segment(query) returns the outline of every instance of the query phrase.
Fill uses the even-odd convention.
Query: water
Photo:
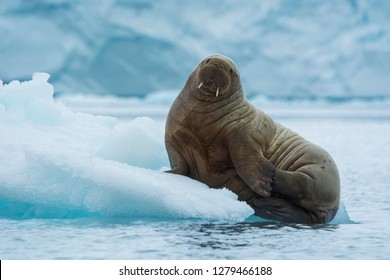
[[[295,225],[283,225],[272,223],[225,223],[194,220],[160,221],[142,220],[73,219],[75,220],[32,220],[22,221],[2,220],[1,224],[3,229],[1,234],[2,246],[1,253],[2,259],[161,259],[309,259],[318,259],[351,258],[383,258],[382,249],[384,244],[378,241],[386,237],[385,233],[376,237],[367,236],[367,231],[359,224],[341,225],[319,225],[315,226]],[[358,244],[350,244],[354,240],[360,240]],[[347,238],[347,232],[354,233]]]
[[[5,220],[1,221],[2,230],[0,235],[2,240],[1,253],[2,259],[381,259],[388,258],[388,236],[383,227],[376,224],[366,224],[320,225],[310,226],[304,225],[265,223],[226,223],[191,220],[164,221],[158,220],[134,220],[130,221],[114,219],[74,219],[72,220],[31,220],[21,221]]]
[[[218,219],[171,218],[103,217],[60,219],[35,218],[27,219],[4,217],[0,220],[0,259],[7,259],[390,259],[390,234],[388,230],[390,223],[389,189],[390,145],[390,118],[387,110],[364,105],[357,109],[346,106],[336,106],[327,108],[324,114],[305,109],[292,112],[283,108],[268,108],[269,112],[280,122],[327,149],[333,156],[339,168],[342,185],[342,202],[346,209],[341,209],[332,224],[316,225],[282,224],[248,219],[229,221]]]

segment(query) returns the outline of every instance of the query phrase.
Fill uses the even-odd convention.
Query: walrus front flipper
[[[252,201],[250,205],[255,211],[255,215],[265,219],[280,221],[280,222],[293,223],[309,224],[318,223],[324,223],[329,220],[326,213],[321,213],[317,214],[299,207],[286,200],[282,198],[270,197],[272,198],[259,198]],[[320,215],[322,214],[326,216]]]
[[[166,149],[167,149],[171,167],[172,169],[164,172],[169,173],[171,173],[181,175],[187,175],[188,171],[188,166],[186,162],[182,156],[177,150],[174,145],[173,146],[170,142],[166,141]]]
[[[275,173],[275,167],[269,160],[264,157],[260,149],[258,149],[253,139],[249,138],[245,133],[237,133],[232,135],[228,145],[230,157],[234,167],[237,173],[248,186],[256,193],[263,197],[270,197]]]

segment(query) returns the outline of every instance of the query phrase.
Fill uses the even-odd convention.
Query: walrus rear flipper
[[[270,197],[272,198],[259,198],[252,201],[250,205],[255,211],[255,215],[265,219],[274,220],[287,223],[299,223],[304,224],[323,223],[327,222],[327,219],[322,219],[318,217],[314,213],[299,207],[286,200],[282,198]]]

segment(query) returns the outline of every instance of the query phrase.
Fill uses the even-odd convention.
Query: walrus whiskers
[[[217,87],[216,96],[217,98],[219,94],[219,87]]]
[[[199,90],[202,86],[204,84],[202,83],[204,82],[201,82],[198,87]]]

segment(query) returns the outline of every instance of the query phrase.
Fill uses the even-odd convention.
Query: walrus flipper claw
[[[260,159],[254,164],[249,164],[235,165],[236,170],[239,175],[252,190],[258,194],[263,197],[271,197],[272,186],[274,175],[275,169],[273,165],[269,161],[265,159]]]
[[[248,137],[246,133],[241,133],[239,132],[230,136],[231,138],[229,142],[229,154],[235,169],[236,169],[237,173],[243,180],[254,192],[263,197],[271,197],[272,186],[275,175],[275,166],[267,159],[263,155],[260,148],[258,149],[252,148],[257,146],[252,138]]]

